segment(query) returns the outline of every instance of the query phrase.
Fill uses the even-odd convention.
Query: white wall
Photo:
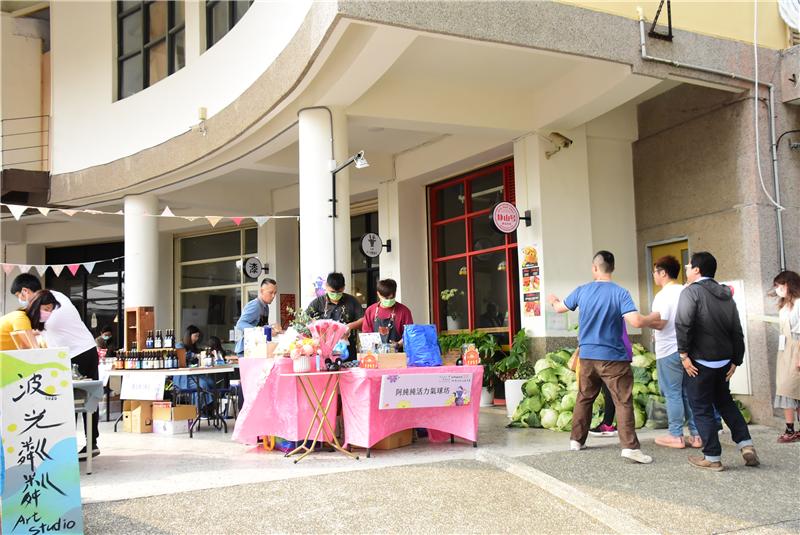
[[[183,69],[139,93],[120,101],[116,101],[116,11],[114,2],[51,2],[51,20],[53,108],[53,174],[59,174],[113,161],[161,143],[188,130],[198,122],[198,107],[207,107],[209,118],[231,103],[261,75],[285,47],[301,24],[311,5],[309,0],[255,2],[235,27],[215,45],[197,58],[193,57],[205,29],[195,22],[203,19],[195,14],[187,14],[187,64]],[[188,2],[186,10],[202,10],[205,2]]]

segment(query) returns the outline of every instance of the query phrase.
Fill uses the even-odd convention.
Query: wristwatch
[[[680,354],[680,361],[689,360],[689,356],[685,354]]]

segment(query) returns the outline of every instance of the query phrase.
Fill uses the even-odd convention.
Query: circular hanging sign
[[[500,202],[493,207],[492,214],[492,221],[496,229],[501,232],[507,234],[514,232],[518,228],[520,219],[519,213],[515,205],[509,202]]]
[[[246,259],[244,265],[243,269],[246,276],[252,279],[257,279],[262,272],[263,266],[260,260],[256,257],[251,257]]]
[[[375,233],[365,233],[361,239],[361,249],[364,255],[370,258],[376,258],[381,254],[383,247],[383,243],[380,237]]]

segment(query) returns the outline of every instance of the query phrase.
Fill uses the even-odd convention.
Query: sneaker
[[[569,449],[571,451],[578,451],[586,449],[586,445],[574,440],[570,440],[570,444]]]
[[[701,456],[688,456],[688,462],[692,465],[699,468],[707,469],[713,471],[719,472],[724,470],[724,468],[720,461],[710,461]]]
[[[639,449],[622,449],[621,456],[628,459],[638,463],[645,464],[652,463],[653,459],[649,456],[645,454]]]
[[[604,437],[614,437],[618,435],[617,428],[612,425],[601,424],[596,427],[589,430],[589,434],[593,436]]]
[[[755,449],[753,446],[746,446],[741,449],[741,453],[745,462],[746,466],[754,467],[759,466],[760,462]]]
[[[687,445],[692,448],[696,448],[697,449],[702,448],[703,442],[702,444],[702,439],[697,435],[693,435],[691,436],[686,438],[686,445]]]
[[[660,446],[671,448],[681,449],[685,448],[684,438],[681,436],[664,435],[656,438],[655,443]]]
[[[86,460],[86,447],[84,446],[78,453],[79,461],[81,461],[82,462]],[[92,458],[97,457],[100,453],[100,452],[99,448],[95,445],[92,450]]]
[[[786,431],[786,432],[778,437],[777,442],[780,443],[790,443],[795,442],[800,440],[800,433],[796,432],[790,432]]]

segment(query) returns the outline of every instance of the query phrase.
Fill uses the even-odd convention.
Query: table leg
[[[333,443],[330,443],[331,447],[349,456],[357,459],[358,458],[343,448],[341,446],[335,433],[335,428],[333,428],[327,418],[327,414],[333,401],[337,398],[337,394],[339,390],[340,377],[337,373],[333,378],[334,380],[333,389],[328,398],[323,414],[322,424],[323,424],[332,437]],[[317,401],[321,407],[321,405],[327,394],[328,385],[326,383],[326,389],[323,390],[321,398],[317,396]],[[312,385],[312,391],[316,398],[317,394]]]
[[[86,435],[87,445],[86,447],[87,457],[86,461],[87,475],[90,475],[92,473],[93,451],[92,440],[93,442],[93,434],[92,421],[93,417],[92,413],[87,411],[83,414],[86,420]]]
[[[189,433],[191,438],[193,438],[193,430],[196,425],[199,432],[201,416],[201,405],[200,386],[199,379],[196,375],[194,376],[188,376],[195,382],[196,392],[197,390],[196,398],[197,416],[194,421],[190,424]]]
[[[117,427],[120,421],[121,421],[123,417],[123,413],[122,411],[115,421],[114,426],[114,432],[117,432]]]
[[[311,390],[315,395],[316,401],[311,397],[304,381],[304,377],[298,377],[301,388],[310,406],[314,408],[314,412],[311,419],[307,432],[302,443],[292,451],[285,454],[288,457],[300,452],[304,452],[299,458],[295,460],[295,464],[311,452],[315,446],[322,427],[322,423],[319,419],[319,413],[322,409],[321,404],[319,401],[313,386],[313,382],[309,379],[308,384]],[[307,444],[313,430],[314,424],[319,422],[316,435],[310,447]],[[330,375],[323,390],[327,391],[333,375]]]

